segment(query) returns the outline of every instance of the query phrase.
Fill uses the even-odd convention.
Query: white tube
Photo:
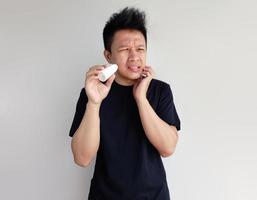
[[[112,75],[116,72],[118,68],[117,64],[110,64],[106,65],[106,68],[101,71],[98,75],[98,79],[103,82],[104,82]]]

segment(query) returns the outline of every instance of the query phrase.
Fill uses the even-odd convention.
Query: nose
[[[131,48],[129,54],[129,61],[138,61],[139,59],[138,53],[135,48]]]

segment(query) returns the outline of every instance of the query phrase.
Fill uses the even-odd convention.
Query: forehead
[[[113,38],[113,45],[118,46],[116,45],[121,45],[128,44],[132,42],[139,43],[137,44],[145,45],[145,39],[143,35],[140,31],[134,30],[127,29],[123,30],[116,31]]]

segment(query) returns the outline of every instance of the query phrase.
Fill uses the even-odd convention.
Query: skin
[[[104,56],[109,63],[114,63],[118,65],[118,69],[116,73],[109,78],[105,84],[99,81],[97,75],[104,69],[105,65],[97,65],[93,66],[87,71],[85,81],[85,88],[88,99],[86,110],[81,123],[79,127],[73,136],[71,145],[75,163],[83,167],[88,166],[91,161],[95,156],[99,147],[100,137],[100,126],[99,111],[102,101],[108,94],[114,79],[118,84],[126,86],[133,85],[133,95],[137,104],[141,121],[146,135],[149,140],[158,151],[163,158],[171,155],[174,153],[178,138],[177,130],[175,126],[171,126],[161,119],[155,112],[147,100],[146,95],[150,83],[154,76],[154,71],[151,66],[146,65],[146,43],[143,34],[136,30],[125,29],[118,31],[114,34],[113,41],[111,47],[111,51],[104,50]],[[132,67],[137,67],[137,71],[131,71]],[[142,76],[146,76],[143,79]]]

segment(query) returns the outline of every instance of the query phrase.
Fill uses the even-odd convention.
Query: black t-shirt
[[[157,150],[150,142],[146,136],[141,122],[137,105],[133,96],[133,86],[123,86],[114,81],[106,98],[102,101],[99,114],[100,120],[100,143],[96,159],[95,168],[89,192],[88,200],[170,200],[169,191],[166,179],[166,174],[160,154]],[[176,126],[177,130],[180,130],[180,120],[177,114],[170,85],[162,81],[156,79],[152,79],[147,92],[147,98],[150,104],[158,116],[170,125]],[[85,89],[82,88],[77,104],[74,118],[71,127],[69,135],[72,137],[79,126],[85,112],[87,100]]]

